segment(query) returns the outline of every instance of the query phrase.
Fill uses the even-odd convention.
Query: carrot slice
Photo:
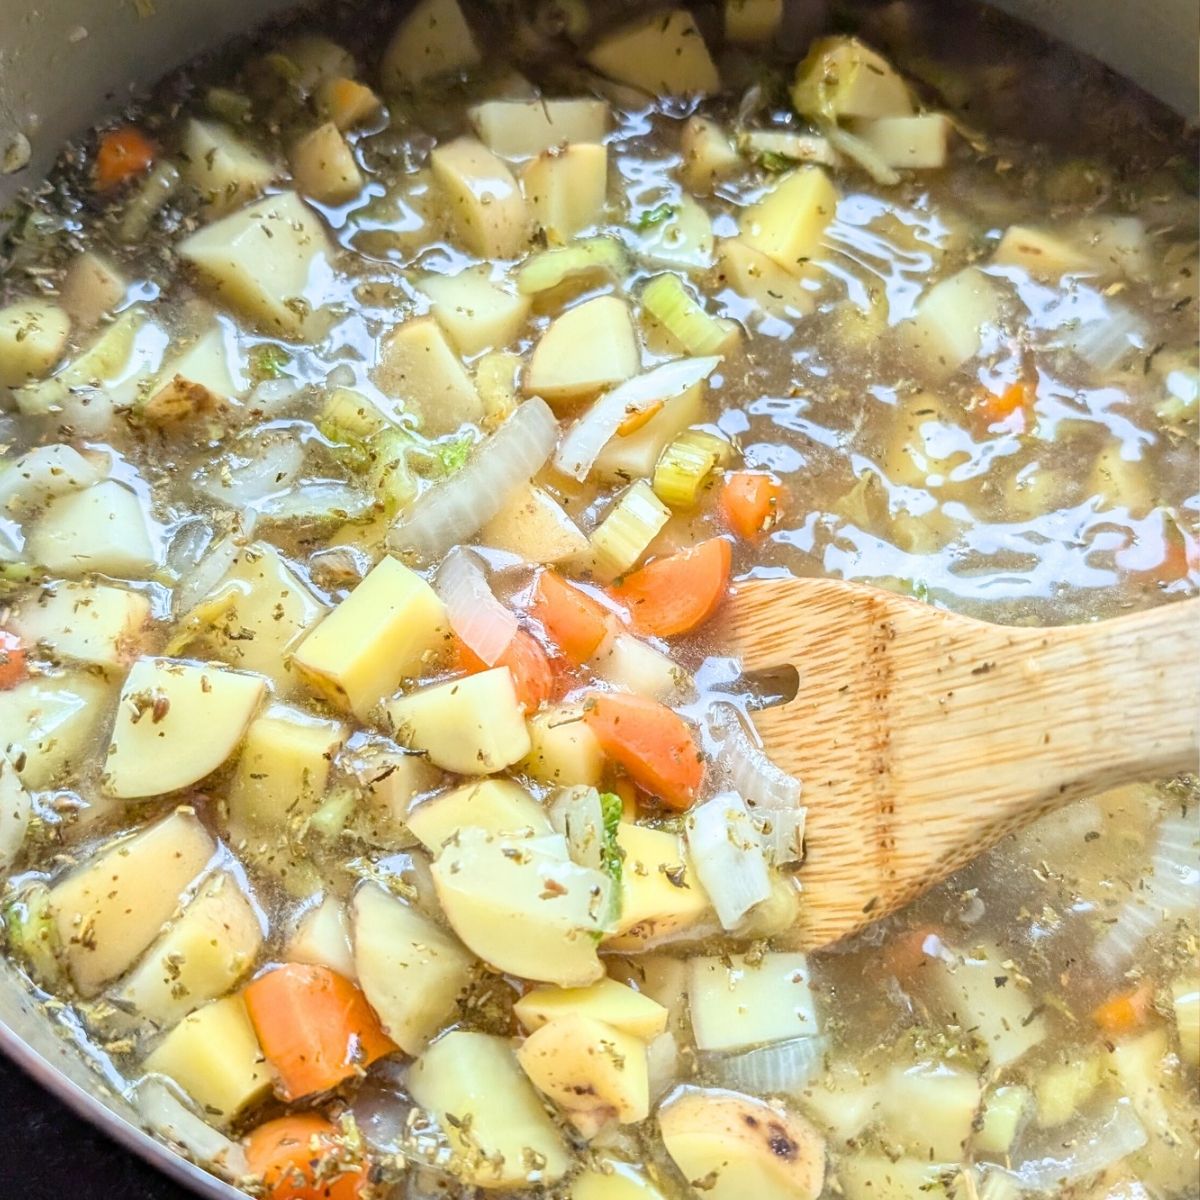
[[[0,630],[0,690],[9,690],[28,677],[27,654],[18,635],[6,630]]]
[[[397,1048],[385,1034],[361,990],[338,973],[322,966],[288,963],[256,979],[244,989],[245,1003],[264,1053],[278,1074],[278,1090],[283,1099],[292,1100],[331,1088]]]
[[[246,1140],[246,1154],[251,1173],[262,1178],[268,1200],[356,1200],[368,1182],[366,1165],[348,1154],[338,1128],[320,1115],[305,1113],[286,1116],[267,1122],[253,1130]]]
[[[94,181],[97,189],[103,191],[110,190],[143,173],[153,164],[156,153],[155,146],[141,130],[130,124],[107,131],[101,135],[94,163]]]
[[[1006,423],[1019,414],[1019,429],[1024,429],[1032,412],[1035,396],[1033,389],[1024,380],[1017,380],[999,393],[984,391],[974,409],[981,415],[987,425]]]
[[[575,665],[582,665],[592,658],[607,635],[615,616],[596,600],[551,570],[544,570],[538,578],[529,611],[541,623],[549,637]]]
[[[1103,1031],[1111,1035],[1122,1035],[1132,1032],[1144,1024],[1150,1011],[1153,998],[1153,988],[1147,983],[1143,983],[1128,992],[1115,995],[1095,1008],[1092,1014],[1095,1024]]]
[[[557,692],[557,674],[548,655],[536,638],[526,630],[519,630],[493,666],[509,668],[519,701],[527,712],[533,712]],[[457,663],[465,673],[474,674],[489,668],[462,640],[457,640]]]
[[[628,576],[613,592],[614,596],[628,607],[631,623],[637,632],[664,637],[685,633],[697,628],[709,619],[723,600],[728,588],[732,555],[730,543],[724,538],[713,538],[681,552],[656,559]]]
[[[750,540],[773,527],[778,522],[785,494],[782,485],[777,478],[768,473],[740,471],[730,473],[725,479],[720,498],[721,509],[728,527],[741,538]]]
[[[636,784],[674,810],[683,811],[690,807],[696,799],[704,777],[703,759],[691,729],[677,713],[658,702],[636,695],[602,693],[594,696],[587,707],[585,719],[607,756],[624,768]]]

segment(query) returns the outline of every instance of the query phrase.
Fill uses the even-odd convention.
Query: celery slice
[[[591,536],[590,541],[595,558],[595,575],[607,582],[615,579],[635,566],[650,544],[670,518],[671,512],[658,498],[644,480],[638,480],[627,489]]]
[[[717,467],[727,465],[732,453],[732,447],[724,439],[701,430],[687,430],[665,448],[655,468],[652,485],[655,496],[673,508],[687,509],[695,506],[704,487]]]
[[[45,884],[36,883],[5,907],[3,922],[8,952],[21,963],[34,981],[41,986],[52,989],[61,978],[62,968],[58,958],[60,943],[57,927],[51,906],[49,889]]]
[[[678,276],[670,272],[654,276],[644,287],[641,298],[644,309],[667,329],[683,346],[688,354],[705,356],[732,352],[740,340],[740,329],[735,321],[711,316],[692,295]]]
[[[608,236],[598,236],[579,240],[567,246],[544,251],[533,256],[517,272],[516,281],[519,292],[526,295],[547,291],[558,286],[569,279],[593,273],[603,273],[615,280],[620,278],[628,268],[628,256],[623,245],[615,238]]]
[[[389,428],[378,433],[365,443],[370,486],[387,514],[391,516],[408,506],[417,496],[417,483],[411,468],[410,457],[417,443],[407,431],[397,428]]]

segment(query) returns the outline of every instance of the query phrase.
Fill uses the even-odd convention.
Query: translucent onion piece
[[[173,606],[177,613],[189,612],[213,592],[232,566],[243,546],[231,536],[227,536],[211,544],[205,553],[190,571],[182,576],[175,592]]]
[[[1025,1147],[1025,1139],[1015,1148],[1011,1173],[1023,1188],[1059,1194],[1064,1187],[1099,1174],[1147,1144],[1147,1133],[1128,1100],[1119,1100],[1103,1120],[1083,1119],[1065,1128],[1056,1128],[1051,1137],[1044,1137],[1044,1146]]]
[[[705,1060],[721,1086],[755,1095],[800,1095],[823,1065],[827,1048],[826,1038],[818,1037],[801,1037],[736,1054],[708,1056]]]
[[[734,928],[752,907],[770,897],[771,887],[768,866],[759,838],[746,807],[740,796],[724,793],[694,808],[687,819],[687,840],[698,877],[708,893],[724,929]]]
[[[452,629],[473,653],[489,666],[493,666],[506,650],[519,628],[515,615],[494,597],[478,557],[468,550],[457,548],[449,553],[437,573],[435,588],[446,609]]]
[[[603,869],[604,828],[603,811],[598,791],[593,787],[579,786],[561,789],[554,795],[548,813],[553,828],[565,837],[573,861],[598,871]]]
[[[1144,328],[1132,311],[1117,305],[1110,305],[1110,314],[1102,319],[1081,323],[1063,336],[1060,342],[1095,369],[1103,371],[1111,370],[1136,348],[1144,344]]]
[[[84,488],[105,478],[108,471],[67,445],[50,445],[31,449],[10,462],[0,464],[0,511],[13,515],[24,509],[43,505],[52,497]]]
[[[783,808],[754,812],[752,819],[768,862],[777,866],[799,863],[804,857],[804,836],[807,810],[803,807],[789,809]]]
[[[685,358],[666,363],[619,385],[601,397],[571,428],[563,439],[555,456],[555,466],[560,472],[581,481],[585,479],[602,450],[626,420],[658,404],[674,398],[708,377],[721,361],[719,355],[701,358]]]
[[[268,497],[287,490],[297,477],[303,464],[304,448],[292,435],[265,434],[261,432],[239,439],[237,451],[218,460],[213,466],[198,473],[196,483],[200,491],[215,501],[230,508],[243,509],[256,505]]]
[[[559,430],[553,414],[542,399],[534,397],[520,405],[505,423],[477,447],[465,467],[423,493],[389,530],[387,547],[398,554],[411,554],[426,561],[440,557],[453,546],[471,537],[479,528],[499,512],[512,492],[530,479],[543,467],[553,451]]]
[[[342,522],[363,516],[374,503],[373,499],[343,481],[333,480],[310,480],[265,501],[259,508],[261,518],[275,522]]]
[[[207,1122],[192,1112],[178,1099],[163,1080],[154,1076],[146,1076],[135,1087],[136,1108],[146,1126],[165,1139],[181,1147],[187,1155],[199,1164],[213,1167],[228,1178],[239,1179],[250,1172],[243,1148],[216,1130]]]
[[[712,722],[722,733],[723,741],[718,759],[728,785],[750,805],[762,809],[794,809],[798,807],[802,789],[800,781],[778,768],[750,737],[739,714],[729,705],[714,706]]]
[[[831,146],[858,164],[876,183],[886,186],[892,186],[900,182],[900,176],[867,142],[832,122],[823,126],[823,132]]]

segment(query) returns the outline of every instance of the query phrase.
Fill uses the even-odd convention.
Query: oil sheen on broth
[[[809,957],[788,936],[803,902],[803,792],[755,747],[752,693],[707,626],[732,578],[792,572],[867,581],[1004,624],[1079,622],[1197,592],[1196,146],[1177,119],[1100,67],[976,6],[727,0],[686,10],[613,3],[425,0],[402,20],[387,6],[325,5],[189,67],[74,146],[13,216],[0,279],[0,857],[8,965],[148,1128],[215,1173],[268,1197],[467,1197],[480,1191],[581,1200],[1165,1198],[1197,1196],[1200,858],[1194,778],[1148,782],[1074,804],[998,847],[903,912]]]

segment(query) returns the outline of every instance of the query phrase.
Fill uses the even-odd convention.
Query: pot
[[[31,0],[0,0],[0,208],[49,169],[60,146],[107,112],[122,107],[128,95],[183,62],[293,4],[294,0],[131,0],[52,0],[39,6]],[[1100,0],[991,0],[993,6],[1034,24],[1104,62],[1185,116],[1197,114],[1197,20],[1194,0]],[[244,1195],[184,1159],[139,1129],[136,1115],[116,1089],[90,1069],[75,1048],[54,1032],[8,965],[0,963],[0,1048],[44,1087],[111,1136],[199,1195],[217,1200],[237,1200]]]

